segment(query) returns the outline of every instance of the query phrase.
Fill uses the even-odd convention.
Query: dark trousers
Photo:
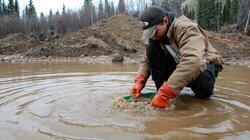
[[[166,50],[168,49],[163,50],[157,43],[153,43],[151,42],[147,47],[147,57],[149,62],[150,70],[152,77],[152,79],[155,83],[157,90],[159,89],[164,82],[165,81],[167,81],[170,76],[176,68],[177,65],[170,53]],[[196,97],[203,99],[209,98],[214,92],[214,88],[215,80],[218,74],[218,70],[217,70],[215,65],[213,64],[207,64],[207,68],[193,81],[188,84],[187,87],[191,87]]]

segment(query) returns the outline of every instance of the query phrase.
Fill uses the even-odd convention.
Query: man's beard
[[[159,41],[164,40],[167,36],[166,32],[163,36],[154,37],[150,40],[153,41]]]

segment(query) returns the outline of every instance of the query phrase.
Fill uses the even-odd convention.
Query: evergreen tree
[[[100,0],[98,8],[98,20],[99,20],[103,19],[104,15],[103,5],[102,0]]]
[[[41,12],[40,15],[40,23],[42,21],[46,21],[46,19],[44,13]]]
[[[95,22],[97,21],[97,16],[96,9],[94,5],[92,5],[92,22]],[[94,23],[92,23],[92,24],[93,24]]]
[[[231,14],[232,20],[234,23],[237,22],[239,7],[239,1],[237,0],[232,0],[231,7]]]
[[[28,15],[29,19],[34,20],[36,21],[37,19],[36,11],[32,0],[30,0],[28,6]]]
[[[57,10],[55,14],[55,18],[59,18],[60,16],[60,14],[58,10]]]
[[[213,30],[218,29],[216,28],[217,24],[216,19],[217,15],[216,11],[218,10],[216,6],[215,0],[209,0],[209,14],[208,12],[209,16],[208,19],[209,17],[209,25],[208,29]]]
[[[2,7],[3,15],[7,15],[8,13],[8,7],[6,5],[4,0],[3,0],[2,5]]]
[[[50,30],[54,30],[53,16],[54,16],[51,8],[49,13],[48,20],[48,25]]]
[[[44,35],[45,35],[46,27],[46,20],[45,16],[41,11],[40,16],[39,26],[40,32]]]
[[[146,3],[144,10],[148,9],[148,4]]]
[[[2,4],[2,0],[0,0],[0,16],[3,15]]]
[[[14,15],[15,9],[13,0],[9,0],[8,7],[7,5],[8,9],[8,15]]]
[[[216,14],[216,22],[217,32],[223,24],[222,8],[222,1],[218,1],[214,3],[217,3],[215,4],[216,6],[215,12]]]
[[[187,16],[188,18],[188,11],[189,13],[188,8],[188,6],[186,4],[185,7],[183,9],[183,15]]]
[[[203,0],[198,0],[198,4],[197,17],[198,22],[201,27],[206,28],[206,25],[205,20],[206,22],[205,15],[205,1]]]
[[[68,29],[69,28],[67,23],[68,23],[67,19],[67,15],[66,11],[65,4],[63,4],[62,13],[62,22],[61,29],[62,33],[66,33]]]
[[[19,5],[18,0],[15,0],[14,7],[14,12],[16,16],[19,16],[20,12],[19,11]]]
[[[25,20],[28,20],[29,16],[29,9],[27,5],[25,7],[25,11],[24,9],[25,13],[24,11],[25,15]]]
[[[191,13],[192,11],[192,18],[191,16],[192,20],[196,19],[196,16],[194,7],[193,6]]]
[[[223,6],[222,1],[218,1],[220,2],[217,2],[217,9],[218,9],[217,13],[219,16],[220,25],[224,24],[223,23]]]
[[[203,5],[204,9],[204,15],[205,25],[205,29],[209,29],[210,27],[210,9],[211,11],[209,0],[204,0],[204,7]]]
[[[58,17],[60,16],[60,13],[57,9],[55,16]]]
[[[187,17],[192,20],[196,19],[195,18],[195,12],[194,8],[190,8],[192,9],[187,9]]]
[[[216,29],[218,28],[218,24],[217,24],[219,19],[218,18],[218,17],[220,14],[218,6],[215,0],[199,0],[198,2],[197,19],[200,26],[206,29]],[[195,16],[195,13],[192,13],[192,16]]]
[[[26,17],[25,8],[22,12],[22,16],[21,17],[23,21],[26,21]]]
[[[56,35],[59,31],[60,29],[60,14],[58,10],[57,10],[54,17],[54,22],[56,31]]]
[[[226,0],[226,4],[224,5],[223,12],[223,23],[227,23],[227,24],[231,22],[231,16],[230,18],[231,12],[230,13],[231,9],[231,1],[230,0]]]
[[[81,20],[84,21],[83,26],[87,26],[91,25],[94,21],[93,11],[93,7],[92,0],[85,0],[84,2],[83,11],[84,9],[83,14],[83,16]]]
[[[189,9],[187,5],[183,8],[183,14],[189,18],[189,19],[194,20],[195,18],[195,12],[194,8]]]
[[[38,34],[38,26],[36,11],[32,0],[30,0],[28,5],[25,8],[25,19],[26,17],[25,22],[26,22],[25,29],[27,33],[32,35],[33,36],[37,36]]]
[[[84,5],[91,5],[92,4],[92,0],[84,0]]]
[[[212,30],[219,30],[224,21],[230,21],[227,19],[230,19],[229,15],[225,15],[231,12],[228,12],[227,13],[230,3],[227,1],[223,9],[222,8],[222,1],[214,0],[199,0],[198,3],[197,18],[199,25],[205,29]],[[194,17],[196,16],[194,12],[191,13],[192,17]],[[222,9],[223,11],[225,13],[222,13]],[[230,11],[230,9],[228,10]]]
[[[66,15],[66,11],[65,4],[63,4],[62,13],[63,17],[64,16]]]
[[[53,14],[52,9],[50,9],[49,16],[48,18],[49,22],[52,22]]]
[[[49,19],[52,19],[53,15],[53,12],[51,8],[49,14]]]
[[[123,0],[119,0],[118,7],[118,11],[119,13],[123,13],[126,12],[125,3],[125,1]]]

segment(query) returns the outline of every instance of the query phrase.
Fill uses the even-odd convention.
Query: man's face
[[[167,29],[168,25],[168,21],[167,17],[165,17],[162,22],[161,22],[156,26],[156,30],[154,36],[150,39],[154,41],[160,40],[166,36]]]

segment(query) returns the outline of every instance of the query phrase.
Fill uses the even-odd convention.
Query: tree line
[[[185,5],[184,7],[182,4],[185,0],[151,0],[152,4],[153,5],[160,6],[170,11],[174,11],[175,12],[177,16],[184,15],[185,15],[189,18],[198,22],[200,26],[207,30],[220,31],[221,27],[225,26],[226,25],[234,25],[235,29],[240,31],[244,29],[246,32],[247,28],[249,31],[250,24],[249,20],[250,14],[250,0],[198,0],[198,4],[197,7]]]
[[[20,11],[18,0],[8,0],[8,4],[6,4],[5,0],[0,0],[0,38],[5,36],[11,33],[23,33],[27,34],[31,36],[42,38],[49,37],[57,37],[60,35],[77,30],[84,27],[88,26],[98,21],[111,16],[115,14],[126,12],[125,0],[119,0],[118,6],[114,6],[114,1],[100,0],[97,7],[93,4],[92,0],[84,0],[84,3],[79,10],[66,9],[66,7],[63,3],[61,14],[58,10],[54,13],[51,9],[48,16],[43,13],[40,13],[40,16],[37,15],[35,7],[33,3],[33,0],[29,0],[29,3],[25,7],[20,15],[19,9]]]
[[[239,0],[226,0],[223,5],[222,1],[210,0],[199,0],[197,14],[197,18],[199,23],[203,28],[213,30],[219,30],[221,26],[229,24],[236,24],[237,22],[239,11],[240,6],[239,4]]]
[[[198,0],[198,7],[182,6],[182,3],[186,0],[119,0],[118,4],[114,6],[114,2],[109,0],[100,0],[96,7],[91,0],[83,0],[84,3],[79,10],[66,9],[66,5],[63,4],[61,12],[49,10],[49,16],[42,13],[38,15],[32,0],[30,0],[20,15],[20,10],[18,0],[8,0],[8,4],[6,4],[5,0],[0,0],[0,38],[12,33],[19,33],[19,32],[27,34],[31,36],[43,38],[48,37],[57,37],[63,34],[77,30],[81,28],[86,27],[98,21],[119,13],[126,13],[137,17],[149,6],[160,6],[169,11],[174,11],[178,17],[183,14],[193,20],[197,20],[200,26],[206,29],[211,30],[219,31],[223,25],[232,24],[236,24],[238,29],[244,29],[247,22],[249,24],[249,15],[250,0]]]

